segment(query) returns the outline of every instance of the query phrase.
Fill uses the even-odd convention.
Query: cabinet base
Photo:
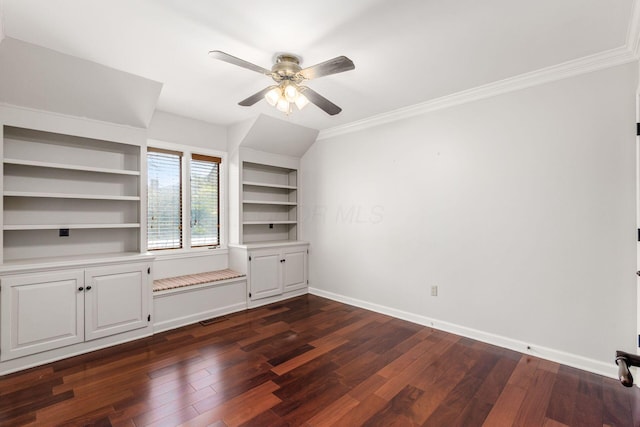
[[[255,308],[274,303],[289,299],[295,297],[307,294],[309,289],[306,286],[305,288],[285,293],[275,296],[253,300],[248,300],[248,308]]]
[[[80,343],[14,359],[9,360],[4,362],[0,362],[0,375],[4,375],[45,364],[105,348],[148,337],[153,335],[153,327],[150,325],[144,328],[90,341]]]

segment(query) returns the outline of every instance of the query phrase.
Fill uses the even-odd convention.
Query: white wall
[[[227,151],[227,133],[225,127],[206,122],[184,117],[161,111],[155,110],[148,129],[148,138],[169,142],[194,146],[214,150]]]
[[[311,241],[310,284],[318,292],[378,305],[421,319],[433,319],[436,324],[526,351],[526,344],[533,346],[531,352],[595,370],[612,366],[615,349],[636,350],[636,284],[635,119],[636,65],[630,64],[555,82],[316,142],[302,158],[302,239]],[[430,286],[439,285],[439,296],[430,296]]]

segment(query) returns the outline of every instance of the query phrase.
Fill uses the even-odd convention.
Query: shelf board
[[[290,202],[270,201],[249,200],[244,200],[243,203],[246,204],[273,205],[290,206],[297,206],[297,202]]]
[[[117,253],[87,254],[88,255],[65,256],[41,258],[19,259],[5,259],[3,264],[0,264],[0,273],[13,272],[17,272],[25,270],[37,270],[35,269],[49,270],[53,268],[63,267],[68,268],[75,265],[79,265],[85,267],[90,264],[95,264],[100,265],[106,262],[110,263],[138,261],[143,262],[153,261],[154,256],[148,253],[132,252],[119,252]]]
[[[29,160],[5,158],[3,163],[8,164],[39,167],[70,170],[91,172],[111,174],[138,176],[141,175],[139,171],[106,168],[76,165]]]
[[[10,191],[4,191],[3,196],[20,197],[47,198],[74,199],[99,200],[112,200],[135,201],[140,201],[140,196],[126,196],[108,195],[86,194],[57,193],[39,192]]]
[[[243,181],[243,185],[252,186],[271,188],[283,189],[296,190],[298,186],[282,185],[265,183],[261,182],[247,181]]]
[[[17,224],[9,225],[5,224],[2,228],[6,231],[13,230],[42,230],[65,229],[109,229],[132,228],[140,228],[140,223],[121,223],[119,224],[34,224]]]
[[[245,221],[244,220],[243,225],[258,225],[279,224],[285,224],[283,225],[292,224],[297,224],[297,221],[292,221],[288,220],[284,221],[270,221],[266,220],[268,221]]]

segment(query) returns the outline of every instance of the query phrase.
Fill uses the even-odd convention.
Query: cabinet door
[[[78,343],[84,341],[84,316],[83,269],[43,274],[9,276],[1,278],[1,321],[0,360],[6,360]]]
[[[251,299],[254,300],[281,294],[283,292],[280,271],[281,258],[279,250],[255,250],[250,253],[250,269],[249,280]]]
[[[145,327],[148,325],[150,290],[148,281],[147,264],[133,264],[90,269],[86,270],[85,275],[86,290],[85,295],[85,339],[90,340]]]
[[[282,256],[283,261],[282,266],[283,283],[285,292],[300,289],[307,286],[307,247],[295,247],[283,249]]]

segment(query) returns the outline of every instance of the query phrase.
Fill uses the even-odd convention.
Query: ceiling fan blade
[[[340,56],[303,69],[297,73],[306,79],[311,79],[352,70],[355,68],[354,63],[348,58],[344,56]]]
[[[270,86],[241,101],[238,104],[242,106],[251,106],[258,102],[259,101],[264,98],[264,97],[268,92],[274,88],[278,87],[276,86]]]
[[[264,74],[269,75],[271,74],[271,70],[269,70],[236,57],[221,51],[216,50],[208,52],[210,57],[216,59],[235,65],[254,71]]]
[[[336,115],[342,111],[342,109],[327,99],[311,89],[307,87],[301,87],[300,90],[308,100],[330,115]]]

